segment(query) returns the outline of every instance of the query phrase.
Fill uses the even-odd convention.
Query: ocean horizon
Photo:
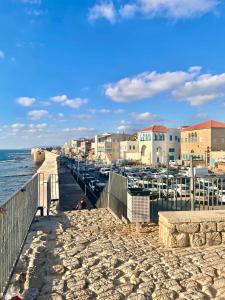
[[[31,149],[0,149],[0,206],[5,202],[24,184],[32,177],[36,170],[36,168],[32,160],[31,153]]]

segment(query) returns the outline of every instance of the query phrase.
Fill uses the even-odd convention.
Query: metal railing
[[[39,175],[37,174],[29,181],[17,192],[5,203],[0,207],[0,297],[2,297],[17,260],[20,254],[23,244],[25,240],[31,224],[34,217],[36,213],[38,208],[39,194]]]
[[[0,208],[0,300],[7,287],[7,284],[13,271],[15,265],[20,254],[25,240],[34,217],[36,214],[39,208],[44,215],[49,215],[51,200],[58,200],[59,198],[58,175],[54,174],[50,174],[46,182],[43,172],[35,175],[18,191],[5,203]]]
[[[178,211],[201,210],[206,210],[225,209],[225,176],[206,176],[204,177],[177,177],[169,178],[165,177],[157,178],[151,178],[140,180],[130,180],[129,183],[130,188],[140,188],[145,191],[149,191],[150,205],[151,219],[158,219],[158,211]]]
[[[99,208],[108,208],[108,203],[109,187],[109,180],[106,184],[106,186],[105,186],[96,203],[96,207]]]
[[[120,219],[127,219],[127,178],[118,174],[111,172],[110,171],[109,179],[96,204],[97,208],[107,208],[115,215]]]
[[[111,172],[107,185],[97,201],[97,207],[107,207],[112,211],[120,218],[127,218],[127,190],[129,189],[141,196],[144,191],[145,196],[147,191],[149,196],[150,208],[150,220],[158,220],[158,211],[179,211],[202,210],[212,210],[225,209],[225,176],[190,177],[166,177],[129,180],[125,177]]]

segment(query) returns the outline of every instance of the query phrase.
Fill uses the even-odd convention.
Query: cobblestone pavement
[[[225,247],[221,245],[212,247],[173,249],[166,249],[158,240],[158,226],[150,225],[145,233],[137,233],[134,227],[122,224],[111,216],[111,214],[104,209],[68,212],[41,219],[33,224],[11,285],[11,289],[19,289],[28,300],[36,299],[41,300],[76,299],[83,300],[92,299],[111,300],[124,299],[133,300],[152,299],[156,300],[187,299],[225,299]]]

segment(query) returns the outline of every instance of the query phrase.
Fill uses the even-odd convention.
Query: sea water
[[[27,150],[0,150],[0,206],[5,202],[24,184],[32,177],[36,169],[32,161],[31,154],[31,149]]]

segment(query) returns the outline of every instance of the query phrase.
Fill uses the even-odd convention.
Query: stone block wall
[[[192,222],[182,222],[182,219],[176,221],[171,223],[170,224],[169,219],[161,218],[159,220],[159,234],[160,238],[163,242],[166,247],[175,248],[191,247],[212,246],[223,244],[225,245],[225,221],[215,220],[211,221],[206,219],[195,220]]]

